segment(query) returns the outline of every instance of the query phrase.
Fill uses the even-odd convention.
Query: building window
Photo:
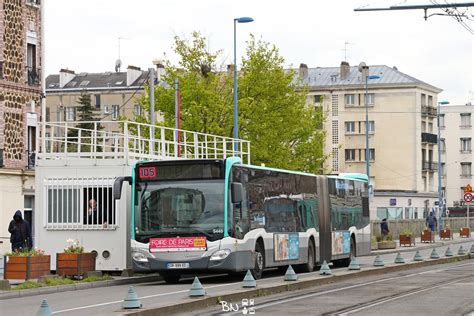
[[[142,113],[142,108],[140,104],[135,104],[134,107],[134,113],[137,115],[141,115]]]
[[[433,133],[433,123],[429,122],[431,123],[428,123],[428,131],[429,133]]]
[[[471,163],[469,162],[462,162],[461,165],[461,177],[471,177]]]
[[[323,98],[322,95],[314,95],[314,103],[318,103],[316,104],[322,103]]]
[[[332,98],[332,116],[338,116],[338,97],[337,95],[333,95]]]
[[[440,114],[439,117],[439,127],[441,128],[445,128],[445,114]]]
[[[446,151],[446,147],[445,140],[446,139],[442,138],[440,140],[440,150],[441,152],[445,152]]]
[[[374,93],[371,93],[367,94],[367,104],[370,105],[374,105]]]
[[[471,151],[471,138],[461,138],[461,150],[459,151],[466,153],[470,153]]]
[[[369,121],[368,129],[369,133],[374,133],[375,131],[375,122],[373,121]]]
[[[74,107],[66,107],[66,121],[75,121],[76,112],[76,108]]]
[[[36,45],[31,44],[27,44],[27,61],[28,81],[28,85],[36,85],[40,84],[40,78],[39,69],[37,69],[36,60]]]
[[[350,134],[355,133],[355,123],[357,122],[350,121],[349,122],[345,122],[345,129],[346,133]]]
[[[104,108],[104,114],[109,114],[110,113],[110,109],[108,105],[104,105],[103,110]]]
[[[119,105],[112,105],[112,119],[115,120],[118,118],[119,114]]]
[[[441,163],[441,171],[442,177],[446,177],[446,172],[445,163],[443,163],[445,162]]]
[[[345,161],[354,161],[356,160],[355,157],[356,150],[354,149],[346,149],[345,152]]]
[[[433,96],[429,95],[428,96],[428,106],[433,106]]]
[[[338,126],[338,122],[337,120],[333,120],[332,123],[332,144],[337,145],[339,144],[338,139],[338,131],[339,127]]]
[[[346,94],[345,97],[345,105],[348,106],[354,106],[355,104],[355,94]]]
[[[461,119],[461,123],[460,127],[463,128],[470,128],[471,126],[471,114],[469,113],[461,113],[460,115]]]
[[[98,109],[100,109],[101,105],[101,96],[100,94],[96,94],[95,97],[95,107]]]
[[[70,228],[73,224],[74,229],[92,229],[99,230],[116,228],[116,220],[115,205],[112,193],[112,189],[114,178],[69,178],[61,177],[59,178],[47,178],[45,181],[45,202],[47,215],[46,229],[51,230]]]
[[[338,148],[333,148],[332,151],[332,162],[333,168],[332,168],[334,172],[338,172],[339,171],[338,166],[338,159],[339,161],[338,152]]]
[[[50,112],[50,108],[48,107],[46,107],[46,116],[45,121],[49,122],[51,121]]]
[[[425,94],[421,94],[421,104],[422,106],[426,106],[426,96]]]
[[[374,161],[375,159],[375,149],[369,149],[369,159],[370,161]]]

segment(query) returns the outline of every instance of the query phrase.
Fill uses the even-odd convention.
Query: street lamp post
[[[366,121],[366,128],[365,132],[366,140],[366,156],[365,154],[366,162],[366,172],[368,180],[368,187],[370,191],[370,157],[369,150],[370,152],[369,145],[369,130],[368,109],[368,80],[371,79],[378,79],[382,77],[378,75],[370,75],[368,74],[369,68],[370,67],[366,66],[365,71],[366,71],[365,76],[366,80],[365,81],[365,99]]]
[[[442,214],[444,207],[443,203],[442,190],[442,174],[441,155],[440,142],[441,144],[440,137],[440,105],[446,105],[450,103],[447,101],[440,101],[442,102],[438,102],[437,111],[437,119],[438,133],[437,137],[438,157],[438,196],[439,218],[439,231],[443,230],[443,225],[442,221],[443,219]]]
[[[253,19],[249,17],[234,18],[234,85],[233,89],[234,113],[233,117],[234,121],[233,137],[234,139],[234,156],[238,151],[238,145],[237,141],[238,137],[238,105],[237,82],[237,68],[236,45],[236,23],[246,23],[253,22]]]

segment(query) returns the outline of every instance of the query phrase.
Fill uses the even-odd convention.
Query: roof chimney
[[[345,80],[349,77],[350,69],[349,63],[345,61],[342,61],[340,67],[340,76],[341,80]]]
[[[142,74],[142,72],[140,68],[138,67],[129,65],[127,68],[127,86],[129,86],[133,84]]]
[[[65,69],[61,69],[59,72],[59,87],[62,88],[66,85],[71,81],[73,80],[75,76],[75,72],[71,70]]]
[[[164,61],[160,59],[155,59],[152,61],[155,66],[156,66],[156,74],[157,80],[158,82],[162,80],[165,73],[165,70]]]
[[[306,64],[302,63],[301,63],[299,67],[299,76],[301,80],[303,80],[307,78],[308,76],[308,66]]]

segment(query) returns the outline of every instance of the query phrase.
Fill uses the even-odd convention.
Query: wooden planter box
[[[460,237],[463,238],[469,238],[470,236],[470,229],[467,227],[464,227],[460,228]]]
[[[377,242],[377,246],[379,250],[384,249],[395,249],[397,247],[396,242],[392,241],[383,241],[381,242]]]
[[[401,234],[399,237],[400,242],[400,246],[415,246],[415,238],[412,236],[405,235]]]
[[[4,256],[5,263],[4,268],[4,279],[22,279],[26,280],[31,279],[36,279],[42,276],[50,274],[50,255],[45,255],[41,256]]]
[[[440,239],[453,239],[452,233],[450,229],[444,229],[440,231]]]
[[[426,229],[422,231],[421,236],[421,242],[424,243],[434,243],[435,241],[435,233],[428,229]]]
[[[63,276],[83,276],[86,272],[95,271],[96,255],[92,253],[70,254],[64,253],[56,253],[56,274]]]

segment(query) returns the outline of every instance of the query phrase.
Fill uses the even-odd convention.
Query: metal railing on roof
[[[41,141],[43,150],[37,154],[37,163],[41,166],[41,161],[48,160],[74,159],[83,158],[98,160],[123,159],[128,164],[134,161],[174,159],[222,159],[233,156],[241,157],[243,163],[250,164],[250,141],[208,134],[158,126],[154,126],[154,137],[149,136],[152,126],[148,124],[126,121],[92,121],[90,122],[45,122],[45,136]],[[78,123],[89,126],[90,128],[77,128]],[[234,142],[237,142],[238,151],[234,151]]]

